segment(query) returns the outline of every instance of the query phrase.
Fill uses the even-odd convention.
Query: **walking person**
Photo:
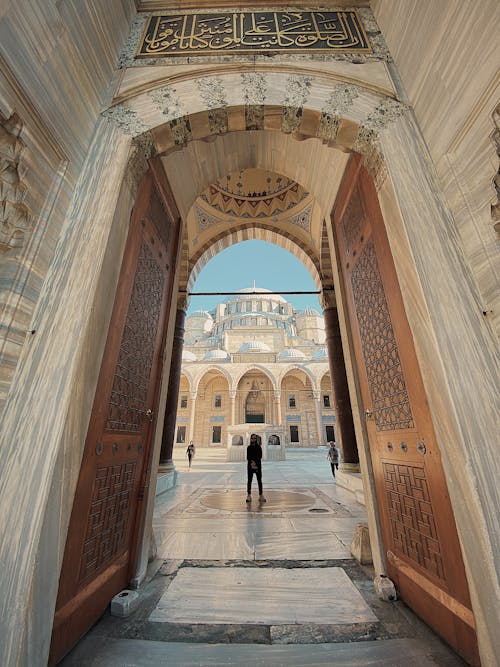
[[[191,470],[192,460],[195,455],[195,446],[193,442],[194,441],[190,441],[186,451],[188,459],[189,470],[190,468]]]
[[[339,461],[339,452],[334,442],[332,440],[329,444],[330,447],[328,452],[327,457],[330,463],[333,476],[335,479],[335,470],[338,469]]]
[[[254,473],[256,477],[259,491],[259,502],[264,503],[266,499],[263,494],[262,477],[262,468],[261,464],[262,458],[262,448],[259,442],[259,437],[255,434],[251,434],[250,443],[247,448],[247,495],[246,502],[251,502],[251,489]]]

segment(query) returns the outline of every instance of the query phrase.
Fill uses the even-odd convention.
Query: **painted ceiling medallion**
[[[200,196],[204,202],[219,212],[232,217],[247,218],[262,218],[278,215],[293,208],[310,194],[298,183],[282,175],[261,169],[247,169],[229,174],[208,187]]]

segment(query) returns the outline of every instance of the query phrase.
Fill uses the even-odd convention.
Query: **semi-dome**
[[[182,355],[182,362],[189,362],[196,361],[197,359],[196,355],[191,352],[188,350],[183,350]]]
[[[187,317],[192,318],[201,318],[206,319],[213,320],[212,316],[211,315],[208,311],[203,310],[198,310],[194,311]]]
[[[328,354],[326,348],[320,348],[313,353],[312,358],[312,359],[319,360],[328,360]]]
[[[320,313],[318,311],[311,307],[306,307],[305,309],[298,313],[297,317],[308,317],[310,316],[321,317]]]
[[[239,347],[239,352],[271,352],[271,348],[266,344],[260,341],[252,340],[253,341],[248,341],[242,344],[240,348]]]
[[[278,360],[297,360],[306,358],[305,354],[301,351],[295,348],[287,348],[281,352],[278,356]]]
[[[223,350],[219,349],[213,349],[208,352],[204,355],[203,360],[208,361],[226,361],[230,359],[228,353]]]

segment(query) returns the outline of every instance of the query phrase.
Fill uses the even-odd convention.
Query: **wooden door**
[[[332,216],[346,296],[368,433],[389,576],[395,582],[401,598],[473,665],[479,664],[474,621],[458,536],[423,384],[374,185],[358,156],[353,156],[348,165]]]
[[[135,564],[137,540],[150,471],[151,438],[153,433],[160,378],[164,328],[172,292],[180,220],[165,210],[150,172],[143,180],[132,219],[123,259],[119,281],[92,412],[68,532],[54,620],[50,664],[56,664],[101,615],[114,595],[127,586]]]

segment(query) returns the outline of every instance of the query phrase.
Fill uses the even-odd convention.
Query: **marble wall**
[[[500,564],[493,556],[500,551],[500,527],[498,513],[497,415],[500,411],[497,387],[499,374],[497,338],[478,308],[479,293],[468,259],[464,254],[462,243],[440,187],[437,173],[413,116],[409,114],[398,121],[381,138],[387,161],[388,178],[379,196],[407,314],[413,336],[435,429],[464,556],[475,617],[483,665],[495,665],[495,656],[500,655],[500,643],[496,629],[500,620],[499,611],[493,600],[498,599]]]
[[[93,136],[96,119],[100,111],[108,102],[113,90],[112,81],[118,55],[129,29],[129,23],[135,11],[133,0],[109,0],[105,3],[94,1],[82,3],[75,0],[38,0],[34,2],[1,3],[0,12],[0,114],[6,119],[16,112],[22,124],[20,138],[24,145],[21,161],[23,180],[27,190],[26,200],[30,210],[30,233],[25,234],[25,243],[0,255],[0,413],[16,369],[19,357],[37,323],[32,321],[33,312],[57,244],[73,192]]]
[[[493,115],[500,98],[500,53],[498,47],[498,36],[500,29],[500,4],[495,0],[465,1],[447,0],[373,0],[371,5],[385,38],[437,170],[439,181],[453,215],[465,254],[479,288],[478,309],[498,333],[500,329],[500,281],[499,240],[491,215],[491,205],[496,199],[493,180],[498,170],[498,158],[492,136],[495,128]]]

